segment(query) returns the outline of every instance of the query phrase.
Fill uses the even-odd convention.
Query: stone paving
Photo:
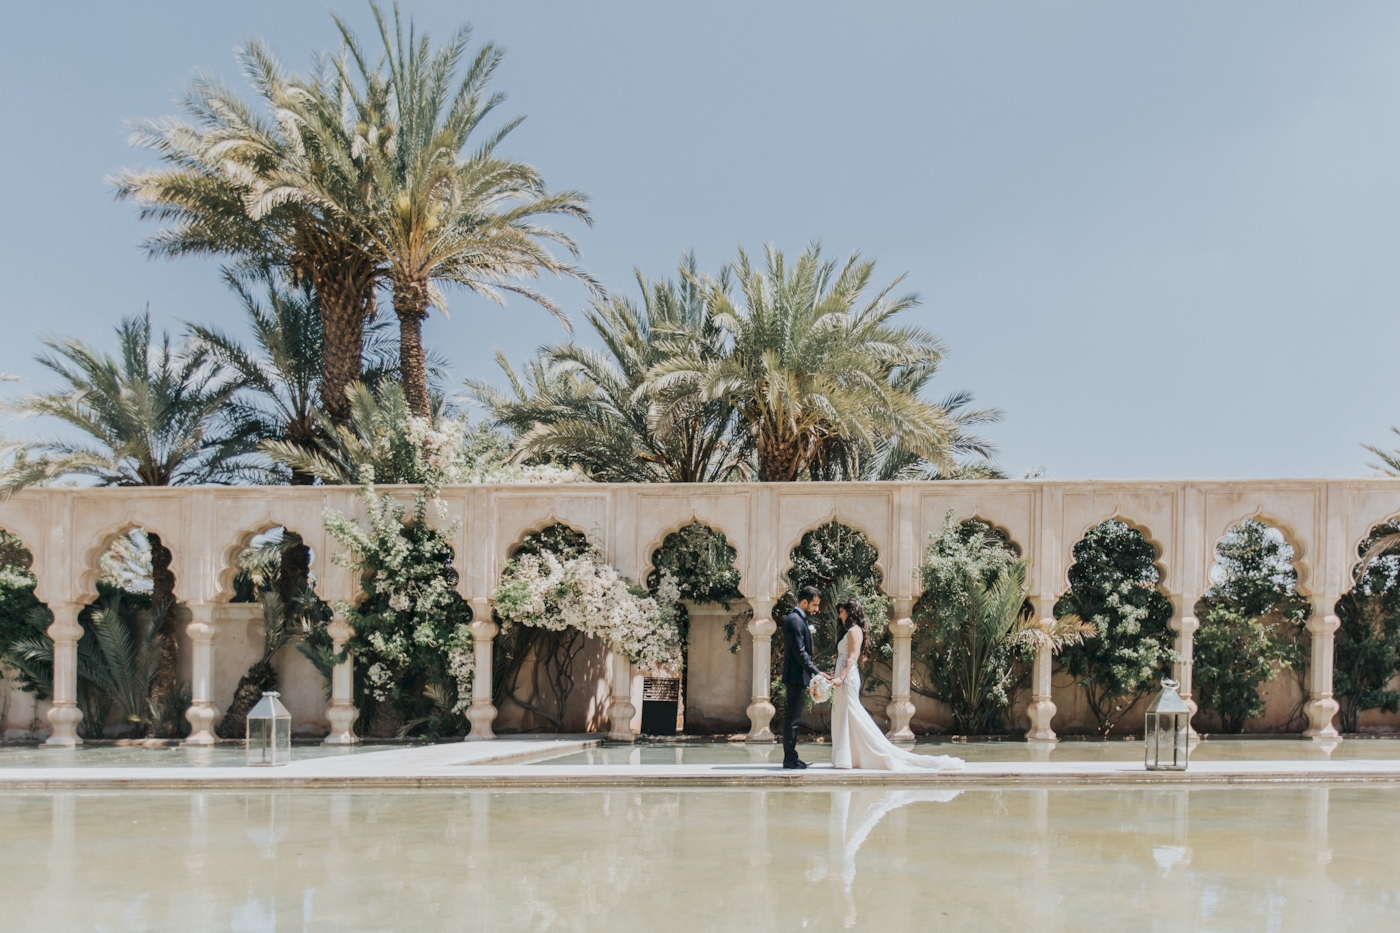
[[[715,787],[828,787],[842,785],[946,786],[1009,785],[1063,786],[1068,785],[1179,784],[1206,785],[1276,783],[1400,783],[1400,760],[1285,761],[1281,760],[1193,762],[1186,772],[1150,772],[1134,762],[968,762],[962,770],[943,772],[885,772],[838,770],[819,763],[804,771],[787,771],[770,762],[681,765],[551,765],[539,762],[602,744],[596,736],[520,737],[480,743],[452,743],[301,760],[279,768],[217,767],[62,767],[58,763],[66,751],[55,748],[55,767],[0,767],[0,790],[253,788],[260,789],[323,788],[338,789],[480,788]]]

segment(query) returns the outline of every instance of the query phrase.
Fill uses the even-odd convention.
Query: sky
[[[527,116],[503,150],[537,166],[552,187],[587,192],[596,224],[566,226],[582,245],[582,264],[615,292],[636,295],[633,274],[671,276],[686,249],[712,274],[738,253],[771,244],[794,255],[815,239],[833,259],[858,251],[923,299],[904,319],[939,334],[949,351],[931,396],[964,389],[1005,416],[986,430],[1010,476],[1041,467],[1049,478],[1349,477],[1373,474],[1363,443],[1400,447],[1394,373],[1400,327],[1400,5],[1389,3],[848,3],[412,2],[402,9],[433,36],[444,38],[465,20],[507,52],[495,86],[509,96],[499,114]],[[116,320],[149,308],[157,325],[178,332],[188,320],[240,330],[243,318],[212,260],[147,260],[140,242],[155,230],[111,194],[114,171],[156,164],[151,153],[128,146],[125,120],[177,115],[182,84],[202,71],[244,88],[233,51],[250,37],[263,38],[294,71],[338,40],[326,7],[284,2],[0,4],[0,128],[0,252],[9,270],[0,298],[0,371],[24,378],[0,388],[5,396],[55,385],[34,359],[44,336],[76,336],[109,349]],[[452,362],[452,379],[497,377],[496,350],[517,362],[569,335],[541,308],[514,298],[504,308],[456,291],[449,318],[433,316],[425,340]],[[577,285],[546,279],[542,288],[581,321],[588,297]],[[334,7],[369,40],[368,6],[341,0]]]

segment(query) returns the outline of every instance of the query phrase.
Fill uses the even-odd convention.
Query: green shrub
[[[1241,733],[1249,720],[1259,717],[1265,711],[1259,688],[1285,669],[1301,669],[1305,660],[1303,624],[1310,613],[1310,603],[1296,591],[1297,574],[1292,565],[1293,550],[1277,531],[1252,518],[1233,527],[1216,547],[1217,563],[1212,575],[1215,581],[1198,608],[1201,626],[1196,635],[1193,671],[1194,695],[1201,710],[1214,717],[1223,733]]]
[[[1137,531],[1119,520],[1109,520],[1089,530],[1073,549],[1074,562],[1069,571],[1070,590],[1053,607],[1056,619],[1076,615],[1094,628],[1096,635],[1066,649],[1061,655],[1062,664],[1084,690],[1099,733],[1107,735],[1136,702],[1155,688],[1174,658],[1168,624],[1173,613],[1170,601],[1156,588],[1159,578],[1154,547]]]

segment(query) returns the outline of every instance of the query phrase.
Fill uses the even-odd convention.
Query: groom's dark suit
[[[807,687],[811,680],[819,671],[812,657],[813,645],[811,630],[807,621],[807,613],[795,606],[783,621],[783,633],[784,655],[782,675],[786,696],[786,704],[783,728],[784,764],[798,761],[796,747],[799,720],[807,700]]]

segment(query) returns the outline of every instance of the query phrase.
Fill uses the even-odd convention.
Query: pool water
[[[246,765],[246,750],[240,745],[198,746],[98,746],[84,745],[73,748],[28,745],[18,746],[0,746],[0,768],[23,767],[87,768],[92,767],[236,767]],[[290,756],[294,761],[350,754],[360,754],[406,747],[402,745],[344,746],[313,745],[293,745]]]
[[[591,931],[664,933],[826,930],[946,931],[1394,931],[1400,914],[1400,786],[980,789],[505,791],[336,793],[126,792],[0,793],[1,863],[6,931],[413,931]]]
[[[780,764],[783,756],[781,745],[715,744],[694,744],[608,745],[533,761],[534,765],[711,765],[756,763]],[[943,742],[918,742],[912,749],[923,754],[956,756],[972,762],[1017,762],[1040,761],[1071,762],[1142,762],[1145,753],[1142,741],[1064,741],[1052,745],[1023,742]],[[1193,761],[1257,760],[1315,760],[1400,759],[1400,740],[1349,740],[1333,746],[1302,739],[1219,739],[1199,742],[1190,754]],[[815,763],[831,761],[831,744],[812,743],[798,746],[801,759]]]

